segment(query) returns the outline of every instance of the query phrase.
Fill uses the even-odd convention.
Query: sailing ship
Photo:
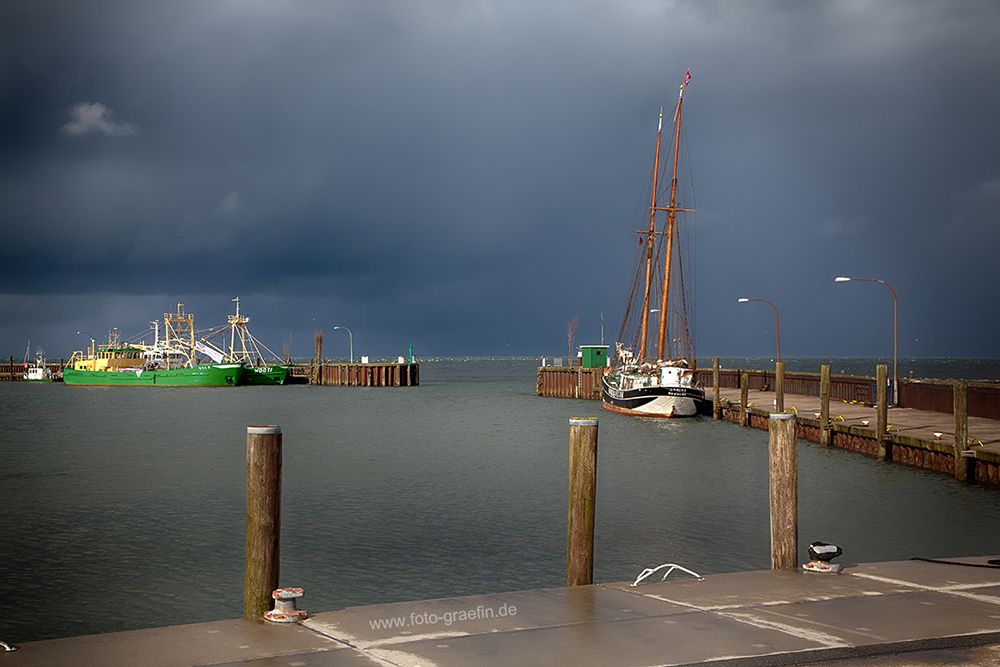
[[[693,226],[683,216],[695,210],[685,204],[688,188],[679,191],[678,171],[684,171],[681,159],[683,91],[691,79],[688,71],[680,90],[673,118],[672,149],[671,179],[663,183],[659,181],[663,110],[661,106],[653,168],[648,221],[648,227],[635,232],[639,237],[631,280],[631,287],[617,343],[614,363],[604,376],[602,396],[604,409],[628,415],[663,418],[696,416],[712,410],[703,390],[698,384],[693,366],[694,346],[690,327],[693,308],[693,281],[684,274],[693,270],[693,243],[686,243],[690,234],[693,238]],[[650,316],[658,313],[654,327]]]
[[[269,349],[252,335],[247,326],[251,318],[240,313],[240,298],[233,299],[236,305],[236,315],[229,315],[227,324],[202,332],[197,344],[199,350],[216,358],[231,363],[242,363],[245,369],[239,384],[252,385],[283,385],[287,383],[292,365],[283,362]],[[268,353],[269,357],[265,357],[261,349]]]
[[[177,313],[164,313],[165,336],[161,339],[157,322],[156,334],[153,345],[121,341],[116,332],[111,334],[106,345],[97,346],[93,338],[87,351],[75,351],[63,373],[64,383],[71,385],[189,386],[236,386],[244,373],[243,363],[202,363],[196,348],[193,315],[183,313],[183,304],[178,304]]]

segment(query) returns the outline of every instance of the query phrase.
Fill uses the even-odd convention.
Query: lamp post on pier
[[[350,347],[350,363],[354,364],[353,363],[353,335],[351,331],[347,327],[335,326],[334,328],[335,330],[339,329],[343,329],[348,331],[349,335]]]
[[[859,281],[874,282],[879,282],[889,288],[893,296],[894,302],[894,365],[892,401],[894,406],[898,406],[898,304],[896,294],[893,288],[885,281],[878,279],[855,278],[844,276],[839,276],[835,278],[835,282]]]
[[[780,323],[777,309],[776,308],[773,303],[766,299],[761,299],[741,298],[737,300],[739,303],[756,301],[759,302],[765,302],[772,306],[775,312],[776,326],[777,356],[777,362],[780,363]]]
[[[96,342],[92,335],[85,331],[78,331],[77,334],[80,335],[86,335],[90,340],[91,344],[88,350],[89,354],[93,355],[96,353],[95,346]]]

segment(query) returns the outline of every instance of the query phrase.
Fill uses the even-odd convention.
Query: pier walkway
[[[16,652],[0,653],[0,667],[40,667],[44,665],[177,667],[236,664],[263,667],[331,667],[375,665],[441,667],[547,666],[558,665],[636,667],[700,664],[750,666],[823,664],[827,666],[965,664],[1000,665],[1000,567],[989,567],[987,557],[953,559],[954,563],[911,561],[846,565],[841,574],[818,574],[799,571],[764,571],[709,575],[700,581],[675,571],[665,583],[656,576],[634,588],[627,582],[357,607],[316,614],[301,625],[272,625],[244,619],[26,643]]]
[[[889,408],[887,412],[890,433],[930,442],[954,443],[954,418],[952,414],[908,408]],[[850,403],[830,400],[830,418],[836,423],[874,430],[877,418],[877,408],[860,403]],[[1000,420],[969,416],[968,421],[968,437],[974,446],[974,450],[983,450],[1000,454]],[[805,424],[817,419],[821,406],[819,397],[786,393],[784,397],[785,411],[794,411]],[[775,391],[764,391],[748,390],[748,403],[751,408],[767,411],[774,411]],[[739,406],[740,401],[740,389],[720,388],[720,400]],[[711,398],[711,386],[707,391]]]

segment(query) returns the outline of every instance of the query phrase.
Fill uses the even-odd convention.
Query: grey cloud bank
[[[1000,5],[990,2],[540,2],[296,2],[84,3],[9,1],[0,6],[0,224],[7,251],[0,268],[0,353],[19,355],[29,339],[58,357],[82,346],[78,330],[138,332],[181,301],[203,327],[222,322],[238,294],[255,333],[275,350],[292,334],[293,355],[310,355],[314,330],[324,329],[328,355],[348,354],[331,328],[350,326],[358,354],[397,355],[413,342],[418,355],[533,355],[565,353],[567,319],[580,315],[577,343],[599,342],[602,312],[607,343],[614,337],[638,200],[650,162],[660,104],[672,107],[686,68],[694,77],[684,101],[698,209],[696,346],[699,356],[765,355],[773,350],[773,311],[737,304],[738,297],[769,298],[781,312],[783,356],[891,355],[892,298],[879,284],[834,284],[835,275],[880,278],[892,284],[900,299],[901,356],[997,356],[996,256],[1000,239]]]

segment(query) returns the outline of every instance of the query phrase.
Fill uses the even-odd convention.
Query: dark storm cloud
[[[274,348],[295,329],[296,354],[307,354],[313,329],[355,324],[370,354],[397,354],[410,341],[426,354],[550,354],[563,351],[566,321],[580,314],[579,342],[597,342],[603,313],[607,340],[614,335],[632,220],[650,156],[659,105],[672,106],[685,69],[693,74],[686,114],[699,212],[699,354],[769,354],[774,334],[740,296],[769,298],[779,306],[787,355],[883,354],[886,332],[872,314],[892,311],[876,285],[832,283],[842,273],[888,280],[900,295],[900,328],[922,344],[900,344],[901,355],[990,355],[997,314],[988,284],[995,283],[1000,165],[997,124],[1000,9],[994,3],[592,2],[292,2],[87,3],[14,1],[0,7],[0,226],[9,248],[45,248],[44,259],[17,252],[0,266],[1,342],[14,352],[29,338],[66,351],[82,327],[137,329],[183,300],[205,326],[221,321],[238,293]],[[961,329],[931,323],[960,318]]]

